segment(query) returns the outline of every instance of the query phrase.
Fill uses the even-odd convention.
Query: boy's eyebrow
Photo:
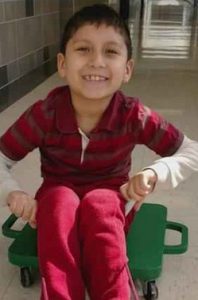
[[[73,39],[73,44],[80,43],[78,42],[83,42],[90,43],[90,41],[86,39],[75,39],[74,41]]]
[[[110,45],[122,48],[122,43],[117,42],[113,41],[109,41],[104,44],[109,45]],[[80,43],[80,42],[91,43],[91,41],[87,39],[75,39],[77,40],[73,40],[73,44]]]

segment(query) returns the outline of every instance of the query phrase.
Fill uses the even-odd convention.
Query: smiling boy
[[[101,24],[98,26],[84,23],[84,26],[80,27],[67,43],[66,51],[64,45],[63,52],[58,54],[58,68],[60,76],[66,80],[70,88],[72,103],[76,114],[78,126],[88,135],[93,130],[109,104],[113,95],[121,85],[123,82],[127,82],[130,78],[133,66],[133,61],[128,56],[127,48],[123,38],[118,29],[116,31],[112,26],[108,26],[105,24]]]
[[[192,171],[198,170],[197,143],[189,139],[171,124],[142,104],[138,99],[126,96],[119,90],[122,84],[128,82],[132,74],[133,66],[131,43],[128,29],[115,11],[106,5],[96,5],[82,9],[73,16],[66,25],[61,44],[61,50],[57,58],[59,74],[67,84],[50,92],[45,101],[38,101],[23,114],[6,132],[0,139],[2,184],[1,189],[2,195],[12,212],[27,221],[38,230],[38,252],[39,264],[42,280],[42,300],[85,300],[85,286],[92,300],[134,300],[138,299],[128,268],[125,241],[125,230],[131,220],[131,211],[125,218],[125,207],[127,200],[132,199],[137,202],[136,208],[155,187],[174,187],[189,176]],[[9,173],[12,166],[35,148],[39,148],[41,156],[41,169],[43,183],[36,195],[35,199],[20,189]],[[129,179],[128,173],[131,167],[131,152],[137,143],[146,145],[163,157]]]

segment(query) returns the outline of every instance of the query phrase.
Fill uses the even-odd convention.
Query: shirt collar
[[[122,102],[123,97],[120,95],[122,95],[118,90],[113,96],[110,102],[101,119],[96,127],[93,132],[97,132],[101,130],[114,131],[118,128],[119,120],[118,121],[119,117],[120,106]]]
[[[56,125],[58,130],[64,133],[76,133],[78,132],[78,128],[75,116],[75,113],[72,105],[70,91],[68,86],[65,86],[60,94],[57,95],[56,112],[56,117],[55,115],[56,121]]]
[[[64,133],[77,133],[79,132],[77,123],[74,110],[72,104],[70,91],[68,86],[61,89],[61,93],[58,93],[56,103],[56,125],[58,130]],[[123,100],[123,94],[118,91],[113,96],[110,102],[101,119],[96,127],[93,131],[93,134],[101,130],[113,131],[117,129],[119,123],[117,119],[119,116],[119,109],[121,104]]]

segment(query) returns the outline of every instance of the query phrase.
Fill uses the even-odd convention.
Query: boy
[[[38,251],[39,263],[42,279],[42,300],[83,300],[85,285],[92,300],[121,300],[138,299],[135,289],[128,270],[125,241],[125,231],[132,216],[130,212],[125,219],[125,204],[128,199],[136,200],[135,209],[137,209],[145,197],[157,186],[174,187],[194,170],[198,170],[198,161],[196,155],[198,144],[184,136],[181,132],[154,112],[143,106],[138,100],[124,95],[119,90],[121,84],[128,81],[131,76],[133,65],[130,36],[127,27],[114,10],[104,5],[95,5],[82,9],[73,16],[66,25],[59,54],[57,58],[59,75],[67,82],[67,86],[60,87],[50,92],[45,101],[38,101],[17,120],[0,139],[2,183],[1,188],[11,212],[27,221],[38,230]],[[34,199],[20,189],[10,176],[9,169],[14,163],[22,158],[36,147],[40,148],[43,183]],[[131,165],[131,152],[136,144],[144,144],[160,155],[164,157],[132,177],[127,178]]]

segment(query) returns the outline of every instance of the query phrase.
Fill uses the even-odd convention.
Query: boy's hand
[[[157,176],[155,172],[151,169],[146,169],[138,173],[131,178],[130,178],[128,182],[121,186],[120,189],[121,193],[126,200],[133,200],[138,202],[142,202],[146,196],[152,192],[154,188],[157,181]]]
[[[13,191],[8,194],[7,200],[7,204],[9,207],[10,211],[18,217],[20,217],[25,221],[27,221],[32,228],[36,228],[36,217],[37,205],[37,201],[30,196],[24,192],[20,191]]]

